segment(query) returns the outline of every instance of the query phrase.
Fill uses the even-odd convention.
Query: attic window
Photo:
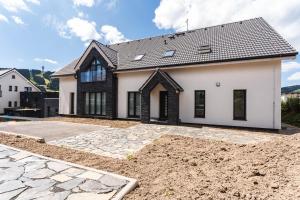
[[[205,54],[213,52],[212,51],[211,46],[209,45],[204,45],[200,46],[200,48],[198,50],[199,54]]]
[[[168,50],[164,52],[164,56],[162,57],[170,57],[174,56],[175,50]]]
[[[134,59],[134,61],[138,61],[143,59],[141,58],[143,58],[145,54],[138,54],[140,55],[136,55]]]

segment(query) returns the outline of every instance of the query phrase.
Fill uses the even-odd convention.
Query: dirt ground
[[[103,170],[112,171],[129,177],[136,178],[139,183],[139,187],[127,195],[125,199],[136,200],[158,200],[215,199],[300,199],[300,135],[286,136],[274,140],[270,142],[253,145],[238,145],[221,142],[206,140],[188,138],[179,136],[164,136],[144,148],[134,157],[128,157],[127,160],[120,160],[108,158],[96,155],[40,143],[33,140],[0,134],[0,142],[7,145],[12,146],[51,157],[68,161]]]
[[[60,121],[76,123],[82,123],[87,124],[100,125],[107,126],[115,128],[127,128],[138,124],[141,123],[136,121],[120,120],[111,120],[99,119],[87,118],[69,117],[53,117],[49,118],[45,118],[45,120],[54,121]]]

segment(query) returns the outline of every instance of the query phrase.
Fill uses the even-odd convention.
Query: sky
[[[81,55],[91,40],[95,39],[105,44],[109,44],[121,42],[185,30],[187,18],[189,23],[189,29],[193,29],[221,24],[258,17],[262,17],[272,26],[296,49],[300,51],[300,0],[216,0],[89,0],[0,0],[0,67],[9,67],[39,69],[44,65],[46,70],[56,71]],[[282,86],[300,84],[300,55],[294,60],[284,61],[282,67]]]

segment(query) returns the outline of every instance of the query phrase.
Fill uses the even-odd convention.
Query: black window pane
[[[89,114],[89,93],[85,93],[85,114]]]
[[[136,93],[136,114],[135,114],[138,118],[140,115],[140,93]]]
[[[205,91],[203,90],[199,91],[196,91],[195,94],[195,117],[199,117],[204,118],[205,116]]]
[[[95,114],[95,93],[90,93],[90,113],[91,115]]]
[[[245,120],[246,118],[246,90],[234,90],[234,119],[241,120]]]
[[[96,93],[96,113],[97,115],[101,115],[101,93]]]
[[[129,116],[134,116],[134,101],[135,97],[133,92],[130,92],[129,95],[129,109],[128,107],[129,111]]]
[[[106,92],[103,92],[102,95],[102,100],[101,102],[102,106],[102,110],[101,108],[102,112],[101,115],[106,115]]]

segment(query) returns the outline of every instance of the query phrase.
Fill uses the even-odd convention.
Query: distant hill
[[[300,93],[300,85],[294,85],[292,86],[282,87],[281,89],[281,93],[290,93],[295,92],[296,93]]]
[[[49,71],[45,71],[43,74],[41,70],[31,69],[16,69],[17,71],[29,80],[39,88],[43,91],[58,91],[59,89],[59,84],[58,79],[51,79],[50,77],[54,72]],[[0,68],[0,69],[4,69],[2,68]]]

